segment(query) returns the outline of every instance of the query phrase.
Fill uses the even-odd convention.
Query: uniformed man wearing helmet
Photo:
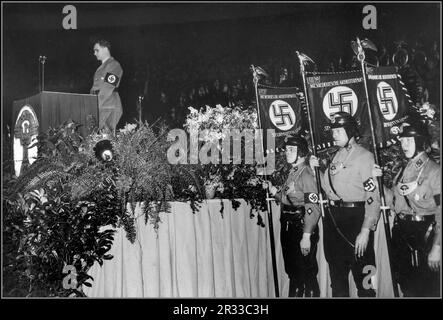
[[[306,162],[306,158],[309,152],[308,145],[305,139],[300,136],[286,138],[285,144],[286,160],[292,167],[287,180],[280,190],[268,183],[268,187],[271,193],[281,205],[281,242],[286,273],[288,274],[290,280],[289,297],[318,297],[320,292],[317,280],[318,265],[316,259],[316,253],[319,237],[317,225],[320,215],[315,177],[313,172]]]
[[[374,161],[373,154],[361,146],[355,141],[358,136],[358,125],[355,119],[349,114],[345,112],[337,112],[331,116],[331,127],[333,140],[339,148],[332,161],[321,176],[321,184],[328,201],[328,207],[325,214],[323,235],[325,255],[329,267],[333,297],[348,297],[350,293],[348,277],[351,270],[359,297],[374,297],[375,293],[371,279],[366,282],[367,266],[375,268],[375,256],[373,244],[373,232],[376,227],[380,214],[380,203],[376,180],[372,176]],[[318,166],[318,158],[311,157],[311,166]]]
[[[392,240],[393,264],[397,279],[404,296],[421,297],[440,296],[439,270],[441,262],[441,207],[440,203],[441,185],[441,171],[439,165],[429,158],[425,150],[429,145],[429,135],[426,128],[420,124],[415,124],[404,127],[402,132],[399,136],[403,153],[408,160],[407,165],[399,171],[393,181],[393,189],[385,192],[387,201],[395,212],[396,216],[392,232]],[[381,169],[375,165],[374,175],[381,176]]]

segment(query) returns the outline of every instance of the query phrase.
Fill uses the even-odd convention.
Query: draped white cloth
[[[111,260],[105,260],[102,267],[97,262],[88,272],[93,278],[92,287],[82,287],[87,297],[206,297],[275,297],[267,212],[259,212],[266,227],[262,227],[257,224],[257,213],[253,211],[254,217],[250,218],[250,208],[244,200],[238,200],[242,203],[237,210],[232,209],[231,200],[206,200],[196,213],[192,212],[189,203],[171,202],[171,213],[160,213],[161,222],[157,232],[151,223],[145,225],[140,204],[135,208],[137,238],[133,245],[126,238],[125,231],[121,228],[117,230],[112,248],[109,253],[115,257]],[[378,297],[393,297],[393,292],[382,219],[381,218],[375,235],[375,244],[377,269],[375,282]],[[274,202],[272,206],[274,236],[280,297],[288,297],[289,280],[284,270],[284,265],[280,242],[280,209]],[[317,255],[319,266],[318,278],[322,297],[331,297],[330,282],[327,263],[324,258],[322,238],[322,225],[320,220],[320,238]],[[351,280],[350,295],[356,297],[356,289]],[[223,203],[224,208],[223,213],[219,212]]]

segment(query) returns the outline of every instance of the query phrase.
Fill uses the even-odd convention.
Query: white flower
[[[129,133],[135,130],[137,126],[136,124],[126,124],[124,128],[119,130],[120,133],[125,133],[123,134]]]
[[[425,102],[419,110],[421,114],[422,115],[427,117],[428,118],[433,119],[435,114],[435,110],[434,106],[430,105],[430,103],[429,102]]]
[[[258,178],[257,177],[254,177],[250,178],[247,182],[247,184],[253,186],[257,186],[259,183],[260,182]]]
[[[215,119],[218,124],[222,124],[223,122],[223,118],[224,118],[222,114],[218,114],[216,117],[216,119]]]
[[[227,177],[228,180],[233,180],[236,169],[234,168],[229,174]]]
[[[198,113],[198,110],[192,107],[188,107],[189,111],[190,109],[190,114],[192,115]]]

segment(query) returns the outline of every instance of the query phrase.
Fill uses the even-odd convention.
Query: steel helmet
[[[337,112],[331,115],[331,123],[330,127],[333,128],[340,128],[340,127],[344,128],[349,138],[358,136],[358,124],[354,117],[349,114],[350,113],[344,112]]]

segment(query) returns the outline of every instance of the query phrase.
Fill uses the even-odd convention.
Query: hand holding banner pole
[[[271,256],[272,261],[273,273],[275,292],[275,296],[279,298],[279,289],[277,273],[277,269],[275,252],[274,233],[273,227],[272,208],[270,202],[269,191],[270,190],[266,189],[266,193],[267,211],[269,227],[270,239],[271,252],[272,258]],[[268,76],[266,72],[261,68],[257,66],[251,65],[251,69],[253,74],[253,80],[255,89],[258,116],[260,135],[263,142],[263,137],[261,132],[262,128],[260,117],[260,111],[258,95],[258,83],[261,76]],[[266,183],[268,180],[266,170],[264,175]],[[263,165],[264,163],[264,151],[263,154]]]
[[[313,147],[313,156],[317,157],[316,147],[311,116],[307,92],[305,74],[305,65],[309,62],[314,63],[314,61],[306,55],[296,50],[296,53],[300,62],[300,70],[302,77],[303,82],[305,99],[307,110],[311,143]],[[325,201],[323,199],[319,177],[319,169],[317,166],[315,169],[315,173],[317,188],[317,192],[319,196],[319,200],[321,211],[322,217],[324,217],[324,205]]]
[[[361,65],[363,79],[364,85],[369,118],[370,122],[371,133],[374,152],[375,164],[379,166],[379,158],[374,128],[373,123],[372,110],[370,103],[367,83],[366,74],[365,59],[365,55],[364,48],[369,48],[369,49],[377,51],[377,49],[373,43],[367,39],[361,40],[358,37],[356,42],[352,41],[352,47],[354,51],[357,55],[357,59],[360,61]],[[387,207],[384,195],[382,177],[377,177],[379,187],[379,191],[381,202],[381,207],[383,218],[385,230],[388,254],[392,280],[394,296],[397,297],[399,296],[398,288],[396,283],[392,265],[391,233],[390,229],[389,220],[389,207]]]

